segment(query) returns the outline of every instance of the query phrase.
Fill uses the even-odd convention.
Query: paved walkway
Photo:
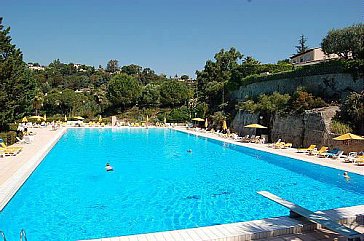
[[[281,149],[277,149],[269,148],[267,144],[244,143],[240,142],[230,139],[224,138],[212,133],[208,132],[203,132],[188,130],[185,128],[179,127],[175,129],[185,132],[196,135],[210,138],[238,145],[255,149],[272,153],[304,161],[324,166],[335,168],[341,170],[359,174],[364,176],[364,166],[359,166],[352,163],[344,163],[342,158],[340,159],[324,158],[320,158],[315,156],[311,156],[303,153],[297,153],[297,150],[295,148]]]
[[[270,241],[332,241],[336,239],[338,241],[347,241],[347,239],[326,229],[319,229],[321,230],[316,230],[299,234],[294,234],[284,235],[277,237],[261,239],[255,240],[258,241],[263,241],[261,240]],[[364,233],[364,226],[360,226],[356,228],[354,229],[359,232]]]

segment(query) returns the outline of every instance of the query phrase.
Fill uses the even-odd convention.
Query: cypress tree
[[[8,124],[13,122],[18,118],[20,118],[31,111],[36,84],[29,69],[23,61],[23,57],[22,52],[11,43],[12,39],[9,35],[10,31],[10,27],[5,28],[2,24],[2,19],[0,16],[0,129],[3,130],[7,128]]]

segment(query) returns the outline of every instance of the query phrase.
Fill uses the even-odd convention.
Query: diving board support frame
[[[326,216],[315,213],[298,205],[288,201],[273,194],[269,192],[265,191],[259,191],[257,193],[268,199],[269,199],[289,209],[290,211],[290,217],[303,217],[314,223],[322,225],[322,226],[347,238],[348,241],[363,241],[363,234],[360,233],[343,225],[342,225]]]

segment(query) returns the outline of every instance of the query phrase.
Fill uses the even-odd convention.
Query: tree
[[[299,42],[298,40],[298,45],[294,47],[296,47],[296,50],[297,54],[303,53],[307,51],[308,50],[308,46],[306,45],[307,39],[303,34],[300,37]]]
[[[364,90],[360,93],[352,92],[344,101],[340,109],[340,119],[346,122],[351,124],[358,133],[364,134]]]
[[[160,79],[160,77],[159,76],[155,74],[154,70],[153,70],[149,68],[144,68],[141,73],[140,76],[140,80],[143,85],[145,85],[156,81]]]
[[[170,80],[162,83],[160,87],[161,103],[166,106],[170,106],[174,107],[178,105],[180,105],[187,101],[192,95],[192,93],[185,83],[177,81],[178,80]]]
[[[36,83],[30,71],[27,67],[23,60],[22,52],[11,43],[12,39],[9,35],[10,31],[10,27],[5,28],[2,24],[2,18],[0,18],[0,129],[7,129],[8,124],[30,112],[32,108],[32,103],[35,93]]]
[[[141,91],[141,87],[138,81],[134,77],[124,74],[117,74],[111,78],[108,84],[107,92],[107,96],[111,103],[116,107],[121,106],[125,109],[126,107],[136,103],[137,99],[140,97]]]
[[[351,25],[352,26],[341,29],[334,29],[328,32],[326,36],[322,41],[321,45],[322,49],[325,54],[336,54],[342,58],[347,59],[351,57],[354,59],[364,59],[364,24]]]
[[[124,73],[130,75],[134,75],[132,76],[138,77],[142,70],[142,67],[138,65],[132,64],[131,65],[127,65],[122,67],[121,70]]]
[[[148,84],[147,85],[143,87],[140,98],[140,102],[142,105],[151,106],[158,106],[160,103],[160,85]]]
[[[106,70],[107,72],[114,73],[118,71],[119,71],[119,69],[118,60],[111,60],[107,63]]]
[[[207,102],[212,110],[217,106],[225,102],[225,97],[226,85],[231,78],[232,70],[238,66],[238,61],[244,56],[234,48],[229,49],[231,50],[226,51],[223,49],[214,56],[215,62],[208,60],[205,65],[204,69],[201,71],[196,71],[197,77],[197,86],[199,97],[204,99],[201,100]]]
[[[183,75],[180,77],[182,80],[186,80],[185,81],[189,79],[189,76],[187,75]]]

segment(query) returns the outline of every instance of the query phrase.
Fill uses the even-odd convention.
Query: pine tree
[[[309,47],[306,45],[307,39],[303,34],[300,37],[299,41],[299,45],[295,46],[296,48],[297,53],[299,54],[304,52],[308,50]]]
[[[23,115],[31,110],[33,98],[34,98],[35,82],[30,71],[27,67],[23,60],[22,52],[11,43],[12,39],[9,35],[10,31],[10,27],[5,28],[2,24],[2,18],[0,18],[0,130],[5,130],[8,124],[23,116]]]

